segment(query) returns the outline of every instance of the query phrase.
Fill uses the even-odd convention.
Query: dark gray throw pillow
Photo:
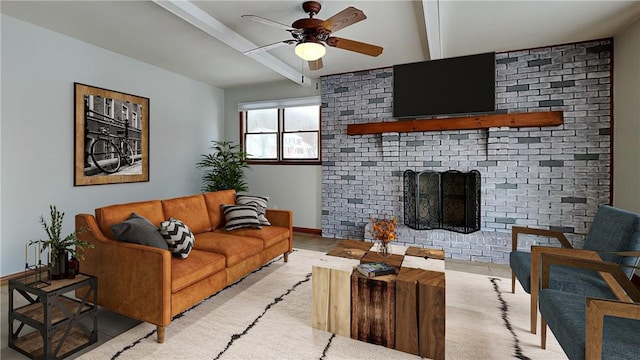
[[[133,212],[126,221],[112,225],[111,229],[114,236],[117,240],[133,243],[160,248],[168,250],[168,245],[156,227],[147,219]]]

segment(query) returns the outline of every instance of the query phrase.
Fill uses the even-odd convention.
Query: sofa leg
[[[288,258],[289,252],[285,252],[284,255],[284,262],[288,262]]]
[[[512,293],[515,293],[515,284],[516,278],[514,273],[512,270],[511,275],[511,279]]]
[[[157,341],[158,343],[162,343],[164,342],[165,334],[166,327],[157,325]]]

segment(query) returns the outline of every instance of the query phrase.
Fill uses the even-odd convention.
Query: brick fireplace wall
[[[400,244],[442,248],[452,258],[500,263],[507,263],[511,247],[510,226],[517,225],[556,229],[577,234],[586,233],[598,206],[610,202],[611,164],[611,144],[612,38],[587,42],[500,53],[496,54],[496,112],[564,111],[564,124],[560,126],[536,128],[501,128],[347,136],[348,124],[392,121],[393,71],[392,67],[322,77],[322,234],[327,237],[364,239],[369,216],[385,214],[403,217],[402,174],[404,170],[465,171],[478,170],[482,175],[481,231],[465,235],[442,230],[414,230],[401,225],[398,240]],[[581,247],[582,236],[574,235],[569,238]],[[522,244],[527,248],[533,241],[532,237]]]

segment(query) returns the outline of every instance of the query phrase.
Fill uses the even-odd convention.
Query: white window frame
[[[277,144],[278,144],[277,159],[250,159],[248,163],[255,164],[300,164],[304,165],[311,164],[321,164],[321,120],[319,117],[318,131],[318,159],[283,159],[283,152],[284,134],[289,132],[284,132],[284,119],[283,114],[285,108],[308,106],[321,106],[321,100],[320,96],[309,97],[251,102],[238,103],[238,108],[240,123],[241,135],[240,133],[242,150],[245,151],[245,136],[247,127],[246,124],[247,119],[246,116],[248,110],[273,109],[278,109],[278,121]]]

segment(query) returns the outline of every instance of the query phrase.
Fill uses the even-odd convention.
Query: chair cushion
[[[636,250],[640,250],[640,214],[638,214],[606,205],[604,205],[599,208],[589,229],[584,245],[584,249],[593,250],[599,252],[615,252]],[[600,253],[602,260],[634,266],[638,264],[639,257],[622,257],[617,255]],[[633,268],[623,268],[623,270],[630,278],[633,272]]]
[[[542,289],[539,297],[540,312],[569,359],[583,360],[585,356],[585,312],[586,296],[549,289]],[[606,316],[604,322],[603,355],[603,359],[629,359],[636,358],[640,350],[638,339],[640,332],[640,321],[636,320]]]
[[[527,293],[531,293],[530,276],[530,271],[531,255],[529,252],[519,251],[512,251],[510,254],[510,266],[516,277],[524,289]]]
[[[611,299],[615,298],[614,294],[610,291],[608,286],[597,272],[581,269],[552,265],[551,271],[549,288],[579,294],[585,296],[597,297]],[[530,268],[531,254],[527,252],[515,251],[510,253],[510,262],[511,268],[525,291],[531,293],[530,274]]]

